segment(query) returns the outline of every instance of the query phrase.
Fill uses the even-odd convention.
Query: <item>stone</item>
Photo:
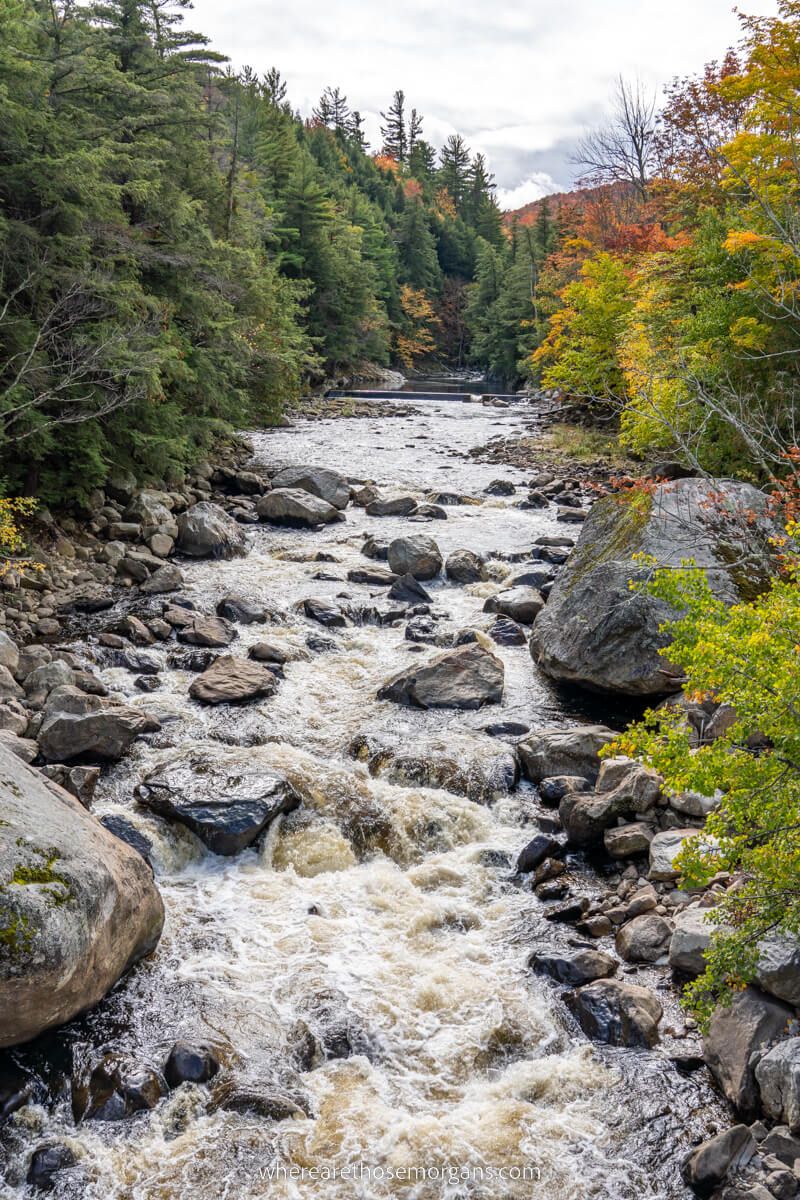
[[[75,1166],[77,1160],[72,1149],[62,1142],[50,1141],[39,1145],[33,1150],[26,1177],[26,1183],[37,1191],[50,1192],[56,1187],[57,1177],[60,1173]]]
[[[138,802],[169,821],[186,826],[215,854],[226,856],[235,855],[258,840],[276,816],[299,807],[300,798],[283,774],[270,767],[256,747],[246,751],[221,749],[209,755],[200,751],[186,752],[150,772],[135,790]]]
[[[184,586],[184,576],[181,570],[174,564],[164,564],[155,570],[140,586],[140,591],[146,595],[167,594],[178,590]]]
[[[493,480],[484,490],[485,494],[497,496],[509,496],[515,494],[516,490],[516,485],[512,482],[508,480]]]
[[[289,466],[284,468],[272,477],[272,489],[287,489],[307,491],[337,509],[342,510],[346,508],[350,500],[350,488],[345,477],[336,471],[321,467]]]
[[[566,775],[578,775],[590,780],[595,780],[600,770],[599,750],[619,736],[605,726],[587,725],[569,729],[559,727],[539,729],[519,744],[518,748],[525,777],[535,784],[551,776]]]
[[[523,646],[527,644],[527,637],[523,628],[514,621],[505,617],[500,617],[487,632],[492,641],[501,646]]]
[[[174,548],[174,538],[162,533],[157,532],[152,534],[148,540],[148,544],[151,551],[156,557],[163,558],[167,558],[172,552]]]
[[[68,687],[56,689],[48,699],[38,737],[39,747],[44,758],[50,762],[67,762],[80,757],[116,762],[123,757],[137,738],[160,728],[158,722],[140,710],[131,708],[101,697],[90,695]]]
[[[22,698],[24,694],[23,688],[17,683],[8,667],[0,666],[0,700],[17,700]]]
[[[416,736],[409,741],[387,734],[380,733],[359,735],[349,744],[348,753],[354,758],[365,763],[371,775],[402,787],[441,788],[452,793],[465,796],[476,803],[487,804],[514,789],[518,778],[518,762],[512,749],[487,737],[449,732],[446,737]]]
[[[763,1156],[771,1155],[788,1166],[793,1166],[796,1160],[800,1158],[800,1140],[792,1135],[786,1126],[776,1126],[764,1138],[760,1147],[760,1151]]]
[[[388,549],[388,561],[390,569],[399,576],[412,575],[416,580],[426,581],[434,579],[440,572],[442,567],[442,557],[436,542],[424,535],[412,535],[398,538],[391,542]]]
[[[160,494],[153,491],[143,490],[131,502],[123,514],[124,520],[138,523],[141,527],[143,537],[146,539],[156,532],[162,533],[173,539],[177,536],[178,526],[170,509],[164,504]]]
[[[388,551],[389,541],[368,535],[361,547],[361,553],[365,556],[371,559],[381,561],[386,561],[388,557]]]
[[[654,913],[650,912],[636,917],[622,926],[617,933],[615,944],[618,953],[628,962],[656,962],[667,954],[673,930],[673,923]]]
[[[267,662],[282,665],[291,660],[292,656],[290,651],[272,642],[261,641],[251,646],[248,651],[248,657],[257,662]]]
[[[581,776],[565,775],[558,775],[541,780],[538,785],[539,796],[542,803],[549,807],[556,807],[565,796],[571,793],[588,791],[591,785],[587,779]]]
[[[227,647],[238,635],[232,624],[220,617],[215,617],[198,614],[194,616],[190,624],[179,630],[177,636],[179,641],[185,644],[215,649]]]
[[[529,842],[521,851],[517,859],[515,870],[518,874],[528,873],[535,870],[547,859],[560,853],[562,848],[557,840],[546,834],[540,833]]]
[[[272,695],[278,686],[274,673],[257,663],[232,656],[220,656],[192,682],[189,688],[190,697],[206,705],[237,704]]]
[[[705,969],[705,953],[709,946],[715,926],[707,921],[708,909],[695,905],[684,910],[674,918],[674,928],[669,947],[669,964],[675,970],[688,975],[697,976]]]
[[[712,1015],[704,1042],[704,1058],[725,1096],[744,1119],[753,1119],[758,1113],[758,1090],[752,1060],[754,1054],[765,1049],[773,1042],[782,1037],[794,1013],[787,1005],[760,992],[755,988],[749,987],[735,994],[730,1005],[718,1007]]]
[[[763,990],[795,1007],[800,1007],[800,943],[795,935],[788,934],[773,934],[759,942],[756,980]]]
[[[365,510],[368,515],[377,517],[398,516],[408,516],[418,506],[415,498],[409,495],[392,495],[387,497],[380,496],[368,503]]]
[[[18,646],[6,632],[0,630],[0,665],[10,672],[14,676],[19,668],[20,654]]]
[[[438,505],[427,503],[421,503],[416,505],[409,515],[409,519],[414,521],[431,520],[448,520],[448,515],[445,509]]]
[[[397,579],[395,573],[386,568],[376,566],[352,569],[347,572],[348,581],[358,584],[381,587],[390,587]]]
[[[303,610],[306,617],[328,628],[343,628],[349,623],[340,606],[334,602],[321,598],[308,598],[303,603]]]
[[[3,951],[0,957],[0,1047],[21,1044],[95,1006],[133,964],[156,947],[163,924],[163,906],[150,870],[136,853],[115,839],[69,794],[0,746],[0,883],[0,929]]]
[[[567,834],[570,845],[584,847],[593,845],[602,841],[606,830],[614,826],[618,818],[626,813],[626,802],[614,793],[584,793],[570,792],[559,802],[559,816]]]
[[[406,574],[396,578],[388,592],[388,598],[402,603],[419,604],[427,604],[431,602],[431,596],[411,574]]]
[[[448,579],[458,584],[469,584],[479,582],[488,578],[488,572],[485,564],[481,556],[467,549],[457,549],[448,556],[445,563],[445,573]]]
[[[631,593],[630,582],[643,579],[650,568],[633,561],[636,553],[650,554],[666,567],[689,557],[707,571],[713,593],[728,604],[766,589],[774,570],[775,523],[769,512],[767,496],[749,484],[717,479],[687,479],[657,485],[652,492],[610,496],[596,502],[584,525],[576,547],[554,585],[545,610],[537,620],[531,644],[533,659],[548,676],[560,682],[577,684],[593,690],[631,696],[654,696],[680,691],[682,676],[658,654],[670,638],[663,626],[675,613],[668,605],[644,591]]]
[[[649,854],[650,864],[648,876],[651,880],[662,881],[670,881],[678,878],[681,871],[674,865],[674,861],[680,853],[684,842],[693,837],[697,836],[700,831],[695,828],[680,828],[660,832],[651,840]]]
[[[577,1019],[583,1031],[593,1040],[616,1046],[635,1048],[651,1048],[658,1040],[658,1025],[663,1014],[662,1006],[656,996],[646,988],[613,979],[600,979],[577,989],[566,997],[567,1004]]]
[[[729,1174],[746,1166],[756,1152],[756,1144],[752,1134],[746,1125],[739,1124],[727,1129],[704,1142],[688,1154],[681,1165],[681,1175],[685,1183],[699,1196],[708,1196],[725,1181]]]
[[[205,1043],[193,1043],[180,1040],[172,1046],[165,1064],[163,1073],[169,1087],[173,1089],[184,1083],[202,1084],[210,1081],[218,1072],[221,1064],[213,1048]]]
[[[635,822],[605,830],[603,835],[605,848],[610,857],[617,859],[623,859],[640,855],[648,852],[650,843],[654,835],[653,828],[641,822]]]
[[[344,520],[343,513],[337,508],[309,492],[299,489],[282,488],[272,490],[258,500],[256,510],[260,519],[269,523],[282,526],[314,528]]]
[[[152,843],[133,822],[126,817],[118,813],[105,814],[101,819],[101,823],[109,832],[132,848],[152,867],[152,855],[153,847]]]
[[[247,541],[238,524],[219,506],[207,501],[200,501],[178,516],[177,550],[188,557],[226,559],[244,555]]]
[[[648,813],[654,808],[660,799],[663,780],[656,772],[633,760],[621,756],[603,760],[595,789],[600,793],[613,793],[619,802],[621,808],[636,814]]]
[[[486,600],[483,611],[491,613],[499,613],[523,625],[531,626],[544,606],[544,601],[539,591],[535,588],[524,586],[517,586],[500,592]]]
[[[72,1078],[72,1110],[75,1121],[94,1120],[111,1122],[122,1120],[139,1112],[153,1109],[168,1092],[166,1080],[159,1071],[118,1054],[108,1053],[97,1059],[94,1055]]]
[[[435,658],[412,668],[403,670],[388,680],[378,692],[378,700],[389,700],[402,705],[426,709],[435,708],[476,709],[488,704],[501,703],[504,686],[504,667],[502,661],[481,643],[473,643],[452,649]]]
[[[704,796],[695,792],[684,792],[682,793],[670,793],[668,797],[669,805],[674,811],[687,816],[704,819],[719,807],[722,794],[721,792],[712,797]]]
[[[755,1076],[759,1088],[762,1106],[769,1117],[778,1122],[783,1122],[793,1134],[800,1133],[800,1037],[793,1037],[781,1041],[761,1058],[755,1068]]]
[[[32,763],[38,755],[38,746],[35,740],[20,737],[7,730],[0,730],[0,743],[23,761],[27,763]]]
[[[51,662],[36,668],[25,678],[23,685],[26,693],[31,697],[38,696],[47,697],[55,688],[75,685],[75,672],[66,662],[57,659]]]
[[[620,964],[613,956],[586,945],[573,951],[542,953],[534,953],[527,964],[537,973],[546,975],[558,982],[573,987],[579,987],[599,979],[614,976]]]

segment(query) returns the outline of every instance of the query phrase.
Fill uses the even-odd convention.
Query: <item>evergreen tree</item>
[[[406,162],[408,151],[408,142],[405,113],[405,93],[401,90],[397,90],[394,94],[392,103],[387,112],[380,113],[383,123],[381,127],[381,133],[383,140],[383,153],[401,164]]]
[[[401,269],[400,274],[401,281],[430,295],[439,289],[441,282],[441,272],[437,257],[436,242],[430,229],[423,204],[418,198],[407,203],[403,213],[398,233]]]
[[[440,151],[439,183],[447,189],[460,214],[466,196],[471,163],[469,150],[463,138],[457,134],[451,134]]]

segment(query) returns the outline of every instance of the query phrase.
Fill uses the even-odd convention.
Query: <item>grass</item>
[[[541,447],[546,453],[567,458],[582,463],[602,461],[606,465],[621,468],[635,468],[635,464],[628,458],[620,446],[615,432],[589,428],[583,426],[563,423],[551,426],[542,434]]]

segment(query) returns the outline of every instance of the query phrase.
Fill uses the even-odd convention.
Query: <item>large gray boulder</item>
[[[386,681],[378,693],[378,699],[391,701],[406,706],[427,709],[435,708],[476,709],[489,704],[501,703],[504,686],[504,666],[501,660],[479,642],[460,646],[424,663],[404,670]]]
[[[110,761],[116,761],[122,758],[136,739],[142,735],[159,729],[159,723],[151,716],[141,711],[99,696],[86,694],[74,687],[62,687],[56,689],[49,697],[38,736],[39,748],[47,762],[67,762],[80,757]]]
[[[708,920],[709,909],[698,906],[693,906],[676,915],[674,922],[674,928],[669,947],[669,964],[675,970],[694,976],[700,975],[705,968],[705,953],[708,949],[716,926]]]
[[[445,570],[447,578],[454,582],[461,584],[469,584],[482,581],[488,578],[488,572],[483,559],[476,553],[467,549],[455,549],[447,558],[445,565]]]
[[[445,737],[416,738],[406,741],[381,733],[358,736],[350,745],[349,752],[355,759],[365,762],[371,775],[401,786],[440,788],[468,798],[478,803],[489,803],[498,796],[510,792],[516,784],[520,772],[514,750],[495,738],[473,734],[449,734]]]
[[[523,625],[532,625],[535,620],[544,607],[544,599],[536,588],[523,585],[519,585],[502,591],[487,599],[484,605],[485,612],[502,614]]]
[[[256,662],[228,655],[219,657],[190,684],[189,691],[190,697],[206,705],[237,704],[272,695],[277,687],[277,678],[273,672]]]
[[[245,537],[239,525],[220,506],[203,500],[178,516],[178,529],[177,546],[179,551],[188,557],[226,559],[244,555],[246,546]]]
[[[124,520],[141,524],[143,537],[148,537],[157,532],[162,533],[173,539],[178,536],[178,525],[171,511],[163,501],[161,493],[146,490],[139,493],[124,512]]]
[[[600,770],[599,751],[618,736],[608,727],[595,725],[586,725],[568,729],[558,727],[536,730],[518,746],[524,773],[529,780],[538,783],[553,776],[581,776],[592,781],[596,779]]]
[[[388,561],[390,569],[399,576],[412,575],[415,579],[425,581],[433,579],[439,574],[442,568],[442,557],[435,540],[423,535],[399,537],[390,543],[388,550]]]
[[[796,1007],[800,1007],[800,943],[795,935],[788,934],[773,934],[759,942],[756,975],[757,982],[763,990]]]
[[[298,489],[308,492],[340,510],[345,509],[350,501],[350,488],[345,477],[338,472],[327,468],[298,466],[287,466],[277,473],[271,480],[273,489]]]
[[[731,1173],[745,1166],[756,1152],[756,1142],[750,1129],[744,1125],[736,1125],[710,1138],[688,1154],[681,1165],[681,1174],[684,1181],[700,1196],[710,1195]]]
[[[673,930],[672,923],[656,913],[648,912],[634,918],[623,925],[617,933],[615,945],[618,953],[628,962],[653,963],[665,956],[668,950]]]
[[[325,500],[299,488],[279,488],[269,492],[258,501],[256,510],[260,519],[269,523],[284,526],[313,528],[343,520],[341,511]]]
[[[608,497],[595,504],[582,529],[578,543],[556,581],[545,608],[536,621],[530,648],[535,661],[546,674],[561,682],[574,683],[596,691],[635,696],[663,695],[680,690],[681,676],[658,654],[670,638],[658,628],[675,613],[669,606],[645,593],[631,593],[630,582],[645,578],[648,568],[632,560],[637,553],[653,556],[662,564],[676,566],[689,557],[706,570],[714,594],[731,604],[766,588],[774,566],[774,551],[769,540],[778,531],[768,512],[768,498],[751,485],[724,480],[689,479],[659,484],[652,493],[640,492]]]
[[[765,995],[752,986],[735,995],[730,1005],[718,1007],[712,1016],[704,1043],[704,1057],[724,1094],[737,1111],[746,1119],[752,1119],[758,1112],[758,1090],[752,1060],[757,1051],[762,1051],[781,1038],[793,1016],[793,1011],[781,1002]]]
[[[666,830],[658,833],[650,843],[649,854],[650,866],[648,876],[651,880],[660,881],[670,881],[678,878],[680,874],[679,868],[674,864],[681,851],[684,843],[691,838],[697,837],[700,832],[697,828],[680,828]]]
[[[106,830],[75,798],[26,765],[0,744],[0,957],[0,1047],[24,1042],[94,1006],[135,962],[154,949],[163,925],[163,906],[149,867],[141,856]]]
[[[762,1105],[768,1116],[787,1125],[792,1133],[800,1133],[800,1037],[793,1037],[779,1042],[761,1058],[754,1071],[760,1091]]]
[[[632,1047],[652,1047],[658,1040],[658,1025],[663,1014],[662,1006],[655,995],[646,988],[609,978],[598,980],[580,988],[566,997],[566,1002],[586,1034],[594,1040],[615,1046]]]

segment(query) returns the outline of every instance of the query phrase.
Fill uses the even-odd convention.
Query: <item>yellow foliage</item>
[[[42,565],[21,557],[25,544],[20,522],[31,516],[37,505],[36,500],[24,498],[0,498],[0,579],[13,568],[20,570],[28,569],[43,570]]]
[[[435,350],[436,346],[434,331],[439,322],[431,304],[423,290],[404,285],[401,289],[401,305],[403,313],[403,326],[396,339],[396,348],[399,359],[406,368],[411,368],[417,359]]]

